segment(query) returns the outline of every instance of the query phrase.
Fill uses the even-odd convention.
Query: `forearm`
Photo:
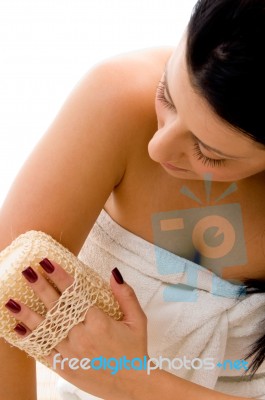
[[[155,370],[148,375],[142,371],[141,377],[132,392],[131,400],[182,400],[182,399],[189,400],[242,400],[245,398],[228,395],[218,392],[193,383],[178,377],[163,370]]]
[[[0,368],[0,399],[11,400],[37,400],[36,387],[35,362],[32,358],[28,357],[25,353],[14,347],[12,347],[2,339],[0,339],[0,361],[1,359]]]

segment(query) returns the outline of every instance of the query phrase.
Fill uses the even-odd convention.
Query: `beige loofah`
[[[108,284],[93,270],[86,265],[67,249],[49,235],[40,231],[31,230],[17,237],[10,245],[0,252],[0,337],[4,337],[9,343],[23,350],[39,361],[47,365],[43,357],[49,354],[54,347],[65,338],[72,327],[85,319],[85,313],[91,305],[95,305],[112,317],[117,320],[121,320],[123,315]],[[22,275],[21,271],[29,266],[36,268],[39,273],[43,273],[39,263],[44,257],[56,262],[74,277],[74,283],[63,292],[55,306],[47,312],[46,307],[29,286]],[[45,317],[44,321],[29,335],[25,338],[21,338],[12,330],[17,323],[15,318],[11,316],[4,305],[10,298],[19,300],[36,312]]]

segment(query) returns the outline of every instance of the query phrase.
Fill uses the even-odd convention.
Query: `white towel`
[[[87,393],[81,390],[67,381],[62,378],[60,378],[56,386],[61,399],[64,400],[101,400],[101,399],[97,397]]]
[[[265,362],[258,370],[253,381],[246,376],[242,378],[243,370],[231,369],[229,362],[225,364],[226,368],[216,366],[217,362],[222,363],[226,360],[236,361],[242,359],[248,351],[248,347],[263,334],[261,322],[265,317],[265,294],[255,294],[244,296],[239,300],[237,296],[239,286],[233,284],[218,277],[208,269],[160,248],[126,230],[116,223],[103,209],[79,254],[79,258],[97,271],[108,281],[113,268],[118,267],[124,278],[134,289],[142,307],[148,318],[148,330],[149,356],[157,358],[162,357],[192,360],[196,358],[203,360],[207,358],[214,359],[215,368],[208,370],[202,369],[168,369],[164,364],[164,369],[180,377],[209,388],[222,392],[248,398],[265,399]],[[86,400],[94,399],[88,394],[84,398],[84,392],[80,392],[79,399]],[[68,383],[64,381],[59,391],[66,393]],[[178,360],[177,368],[181,365]],[[172,266],[176,273],[172,273]],[[78,396],[78,389],[74,394]]]

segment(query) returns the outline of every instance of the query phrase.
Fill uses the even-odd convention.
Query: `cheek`
[[[205,165],[193,155],[192,150],[189,155],[189,160],[191,167],[192,171],[201,179],[204,180],[206,177],[212,181],[234,181],[238,174],[238,171],[234,171],[234,170],[228,167],[223,166],[219,167],[213,167]]]
[[[226,167],[220,167],[218,170],[218,167],[213,168],[202,165],[202,167],[198,163],[197,165],[193,167],[197,174],[201,176],[203,180],[207,174],[209,179],[209,176],[211,181],[228,182],[236,182],[240,180],[245,178],[250,175],[252,175],[245,171],[242,171],[242,169],[234,168],[228,166]]]

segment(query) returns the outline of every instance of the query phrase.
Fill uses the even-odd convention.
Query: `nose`
[[[175,120],[162,125],[158,123],[158,129],[152,138],[148,145],[148,151],[151,158],[155,161],[160,163],[167,162],[174,162],[178,166],[185,169],[185,163],[187,167],[187,133],[180,123],[177,123]]]

